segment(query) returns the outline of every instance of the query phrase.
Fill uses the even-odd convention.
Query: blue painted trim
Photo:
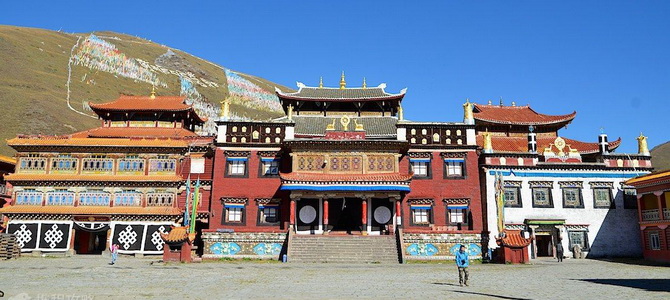
[[[227,161],[246,161],[249,159],[247,158],[239,158],[235,157],[233,158],[227,158]]]
[[[258,207],[262,209],[263,208],[279,208],[279,205],[259,205]]]
[[[430,159],[422,158],[410,158],[410,162],[428,162],[432,161]]]
[[[444,159],[445,162],[465,162],[465,160],[463,159]]]
[[[430,210],[433,208],[429,207],[417,207],[411,206],[411,209],[414,210]]]
[[[500,173],[504,176],[509,176],[513,175],[519,177],[547,177],[570,178],[576,178],[580,177],[591,178],[631,178],[646,174],[646,173],[635,174],[629,173],[577,173],[573,172],[567,173],[537,172],[511,171],[500,171],[490,170],[488,175],[495,175],[496,173]]]
[[[468,206],[449,206],[446,208],[455,210],[458,209],[468,209]]]
[[[244,208],[244,204],[225,204],[224,207],[227,208]]]
[[[402,191],[409,192],[411,188],[403,186],[382,186],[384,185],[376,186],[349,186],[341,185],[335,186],[331,185],[327,186],[316,186],[294,185],[290,186],[282,185],[280,190],[299,190],[322,191]]]
[[[276,161],[280,161],[280,159],[276,158],[261,158],[261,161],[265,162]]]

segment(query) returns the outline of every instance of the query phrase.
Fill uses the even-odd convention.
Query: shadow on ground
[[[452,290],[452,292],[465,294],[476,295],[486,296],[490,297],[503,299],[518,300],[529,300],[525,298],[521,298],[513,297],[499,295],[491,294],[477,292],[463,291],[456,290]]]
[[[595,260],[610,262],[615,263],[619,263],[631,265],[652,266],[670,267],[670,262],[660,262],[642,259],[643,258],[592,258]]]
[[[641,289],[648,291],[670,292],[670,279],[572,279],[575,280],[582,281],[601,284],[618,286],[634,288]]]

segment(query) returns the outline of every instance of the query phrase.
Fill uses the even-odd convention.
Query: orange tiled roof
[[[5,176],[5,180],[10,181],[112,181],[121,182],[125,181],[138,182],[144,182],[148,181],[155,182],[174,182],[183,180],[182,176],[176,175],[99,175],[95,174],[87,175],[61,174],[24,174],[16,173]]]
[[[528,141],[526,136],[518,137],[496,136],[491,136],[493,151],[505,152],[528,153]],[[579,141],[567,138],[562,138],[565,140],[566,144],[575,149],[581,154],[597,153],[599,151],[599,147],[598,143],[591,143]],[[545,148],[548,148],[551,143],[553,143],[556,138],[552,137],[537,137],[537,149],[539,153],[542,153]],[[616,140],[609,142],[609,149],[613,150],[619,147],[621,142],[621,137]],[[480,135],[477,136],[477,144],[483,147],[483,137]]]
[[[0,162],[6,163],[14,165],[16,165],[16,159],[12,157],[1,155],[0,156]]]
[[[115,111],[185,111],[191,109],[190,105],[185,104],[186,96],[156,96],[153,99],[149,96],[138,96],[122,95],[114,101],[99,104],[88,102],[89,106],[94,110]]]
[[[330,182],[334,181],[339,182],[377,182],[400,181],[408,181],[412,178],[411,174],[390,173],[384,174],[323,174],[305,173],[294,172],[290,173],[284,173],[280,174],[281,180],[294,181],[307,181]]]
[[[168,234],[162,233],[161,236],[167,243],[178,243],[187,241],[189,237],[187,232],[189,227],[188,226],[182,227],[175,227],[173,226]]]
[[[487,122],[501,124],[524,125],[540,125],[553,124],[572,121],[576,115],[575,110],[571,114],[563,115],[547,115],[538,113],[528,106],[510,106],[488,105],[474,104],[474,119]]]
[[[101,214],[106,215],[112,215],[116,214],[123,215],[179,215],[182,213],[180,209],[173,207],[125,207],[89,206],[80,206],[76,207],[72,206],[44,206],[22,205],[11,205],[0,208],[0,213],[23,213],[46,214],[62,214],[91,215]]]
[[[665,170],[656,172],[641,176],[630,179],[625,182],[626,185],[631,185],[635,186],[655,183],[656,182],[670,181],[670,170]]]
[[[191,141],[184,139],[156,138],[87,138],[63,136],[20,136],[6,141],[9,146],[102,146],[141,147],[187,147]]]
[[[522,237],[520,230],[505,230],[505,237],[501,239],[498,239],[498,242],[505,246],[513,248],[522,248],[528,246],[532,242],[532,238],[527,239]]]
[[[181,137],[195,137],[199,136],[195,132],[182,128],[171,128],[149,127],[100,127],[87,131],[87,136],[93,138],[121,138],[144,137],[154,138]]]

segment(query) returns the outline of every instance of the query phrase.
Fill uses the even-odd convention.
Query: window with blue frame
[[[48,192],[46,195],[46,205],[73,205],[74,203],[75,193],[73,192],[69,192],[65,190],[56,190],[58,191]]]
[[[140,206],[141,204],[141,199],[142,195],[140,192],[134,191],[125,191],[121,192],[115,193],[114,198],[114,205],[117,206]]]
[[[80,193],[79,205],[94,206],[109,206],[111,199],[111,194],[105,192],[99,191],[101,192],[90,192]]]
[[[19,205],[42,205],[43,193],[39,192],[33,189],[27,189],[16,193],[16,204]]]

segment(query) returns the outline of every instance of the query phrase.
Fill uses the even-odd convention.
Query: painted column
[[[295,225],[296,204],[296,200],[295,199],[291,199],[290,206],[290,215],[289,224],[291,225]]]
[[[657,204],[659,213],[659,220],[663,220],[664,218],[664,216],[662,206],[662,202],[661,195],[664,193],[662,192],[656,192],[652,193],[654,194],[657,200]]]
[[[400,228],[402,227],[401,208],[401,204],[399,199],[395,201],[396,219],[396,225],[399,229]]]
[[[643,209],[644,209],[642,205],[642,201],[641,201],[644,195],[638,194],[636,196],[637,199],[638,215],[639,222],[641,222],[643,221],[642,214]]]
[[[324,225],[323,231],[324,235],[327,235],[328,233],[328,229],[329,219],[328,221],[329,213],[329,206],[328,199],[326,198],[324,199],[323,200],[323,227]]]
[[[536,225],[530,225],[529,227],[531,230],[531,236],[533,237],[530,251],[531,257],[531,259],[536,259],[537,247],[535,235],[536,231],[538,228],[538,226]]]
[[[364,198],[362,201],[362,229],[363,235],[367,235],[367,200]]]

